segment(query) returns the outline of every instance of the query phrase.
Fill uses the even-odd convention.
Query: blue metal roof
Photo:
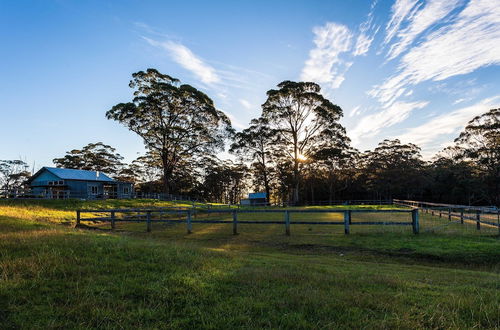
[[[259,192],[255,193],[250,193],[249,195],[249,199],[255,199],[266,198],[266,193],[264,192]]]
[[[93,181],[116,182],[102,172],[92,171],[73,169],[57,168],[51,167],[44,167],[41,169],[45,169],[60,178],[64,180],[70,180]]]

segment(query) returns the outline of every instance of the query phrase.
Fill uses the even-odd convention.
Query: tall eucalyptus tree
[[[189,85],[183,84],[177,79],[153,69],[148,69],[133,74],[129,86],[134,89],[134,97],[131,102],[117,104],[105,113],[107,118],[118,121],[140,136],[143,140],[147,149],[159,154],[162,164],[164,192],[170,193],[172,175],[179,165],[188,159],[195,158],[214,153],[224,148],[225,138],[233,132],[229,118],[221,111],[216,108],[212,100],[204,93]]]
[[[342,115],[342,109],[327,99],[320,93],[321,89],[318,84],[311,82],[301,82],[283,81],[275,89],[267,91],[267,101],[262,105],[263,109],[262,116],[276,133],[278,137],[277,142],[293,163],[293,184],[291,200],[293,204],[299,203],[299,192],[301,176],[301,162],[313,155],[316,146],[321,142],[325,135],[334,138],[341,135],[332,133],[343,129],[339,122]]]

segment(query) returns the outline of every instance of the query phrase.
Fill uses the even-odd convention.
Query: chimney
[[[99,178],[99,171],[96,171],[96,178]]]

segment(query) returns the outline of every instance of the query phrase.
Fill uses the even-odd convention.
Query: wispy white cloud
[[[487,98],[471,106],[458,109],[449,113],[438,116],[416,127],[409,129],[406,133],[396,137],[404,142],[410,142],[415,143],[422,147],[426,148],[430,152],[435,152],[442,147],[443,142],[440,138],[448,136],[450,140],[454,139],[458,134],[465,127],[468,122],[476,116],[485,112],[492,108],[498,107],[500,102],[500,95]]]
[[[406,54],[402,56],[396,73],[386,79],[382,84],[375,86],[367,93],[378,100],[384,110],[363,119],[355,129],[355,140],[376,132],[382,127],[387,127],[405,120],[413,110],[425,106],[427,102],[409,102],[404,100],[411,95],[412,87],[426,81],[441,81],[454,76],[469,73],[481,67],[500,63],[500,7],[492,1],[484,0],[472,0],[450,20],[442,18],[455,9],[462,3],[456,0],[444,1],[429,1],[425,7],[416,1],[400,0],[393,7],[393,16],[387,27],[386,43],[397,37],[399,41],[392,45],[388,58],[397,56],[408,48]],[[430,126],[426,126],[422,138],[433,139],[441,136],[439,130],[435,130]],[[436,24],[440,24],[438,28],[431,32],[419,43],[411,47],[416,37]],[[405,28],[400,27],[405,19],[409,23]],[[443,124],[443,128],[451,129],[455,124],[448,126]],[[417,138],[411,142],[417,143],[422,139]],[[455,120],[458,114],[449,118]],[[439,120],[447,120],[446,116]],[[455,102],[460,103],[466,99]]]
[[[420,35],[427,29],[443,19],[445,17],[463,1],[459,0],[429,0],[421,10],[414,10],[413,14],[408,19],[408,23],[406,27],[398,31],[396,36],[399,40],[391,45],[389,50],[388,59],[393,59],[398,56]],[[400,0],[396,2],[406,2]],[[394,33],[392,29],[390,33]]]
[[[374,39],[379,29],[380,28],[373,25],[373,16],[375,7],[377,3],[377,0],[373,1],[369,12],[365,21],[360,24],[359,29],[359,34],[357,38],[356,43],[353,54],[355,56],[359,56],[367,54]]]
[[[416,109],[420,109],[428,105],[429,102],[425,101],[420,101],[418,102],[396,102],[389,107],[379,112],[363,117],[353,130],[350,131],[350,135],[354,144],[359,144],[360,140],[368,137],[372,137],[381,131],[381,129],[397,124],[407,119],[411,112]]]
[[[401,59],[398,72],[386,80],[379,86],[374,87],[369,94],[377,98],[382,103],[389,102],[397,97],[396,94],[410,85],[415,85],[428,80],[435,81],[443,80],[453,76],[470,73],[479,68],[490,65],[500,63],[500,7],[495,1],[485,0],[471,0],[468,4],[457,16],[452,23],[444,26],[429,34],[424,41],[409,50]]]
[[[322,26],[313,28],[315,48],[310,51],[309,58],[305,63],[301,76],[301,80],[306,81],[314,81],[321,84],[325,84],[334,89],[339,87],[344,80],[344,74],[352,63],[341,59],[340,55],[351,50],[353,34],[346,26],[330,22]]]
[[[374,39],[374,34],[370,36],[365,32],[361,32],[358,36],[353,54],[355,56],[366,55]]]
[[[460,98],[456,100],[453,102],[453,106],[454,105],[465,102],[466,101],[470,100],[470,98]]]
[[[251,103],[248,101],[244,99],[240,99],[239,101],[242,106],[247,109],[251,109],[252,107]]]
[[[141,33],[150,37],[142,36],[142,39],[151,45],[165,51],[171,59],[182,67],[191,72],[201,82],[205,84],[205,88],[217,89],[218,96],[222,99],[226,99],[228,95],[228,89],[242,89],[251,90],[261,86],[256,82],[262,79],[271,79],[272,76],[258,71],[227,63],[213,60],[204,60],[187,47],[180,42],[176,41],[179,37],[170,36],[157,30],[146,24],[140,23],[134,23],[135,27],[139,28]],[[151,37],[151,35],[156,36],[156,40]]]
[[[217,95],[219,98],[224,100],[227,99],[228,95],[226,93],[222,92],[218,92]]]
[[[445,27],[431,34],[425,42],[411,50],[403,59],[404,70],[402,74],[415,84],[429,79],[438,80],[443,80],[452,76],[469,73],[483,66],[500,63],[500,6],[495,1],[483,0],[472,0],[469,4],[459,15],[458,19],[454,24]]]
[[[142,37],[152,46],[159,47],[167,51],[173,61],[177,63],[185,69],[191,72],[202,82],[206,84],[211,84],[220,82],[220,78],[215,69],[193,53],[190,49],[180,43],[168,40],[160,42],[146,37]]]
[[[360,24],[358,30],[351,30],[344,25],[336,23],[329,22],[322,26],[318,26],[313,28],[314,37],[313,41],[315,46],[309,53],[309,57],[305,64],[301,74],[301,80],[306,81],[314,81],[324,85],[329,88],[334,89],[339,88],[345,79],[345,75],[353,63],[353,57],[359,56],[367,54],[377,33],[380,28],[373,25],[373,15],[377,0],[374,0],[371,5],[370,10],[365,21]]]
[[[412,16],[416,9],[418,9],[418,0],[396,0],[391,9],[392,14],[390,19],[386,26],[386,36],[384,40],[384,44],[388,44],[397,33],[401,25],[406,18]]]
[[[353,117],[357,115],[361,112],[361,106],[355,106],[357,107],[353,108],[349,114],[349,117]]]

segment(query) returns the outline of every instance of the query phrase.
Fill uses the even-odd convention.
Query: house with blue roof
[[[30,178],[27,182],[31,189],[31,193],[34,195],[47,198],[71,198],[92,199],[115,198],[131,198],[133,191],[133,184],[128,182],[123,182],[115,180],[103,173],[98,171],[92,171],[73,169],[47,167],[43,167]]]

